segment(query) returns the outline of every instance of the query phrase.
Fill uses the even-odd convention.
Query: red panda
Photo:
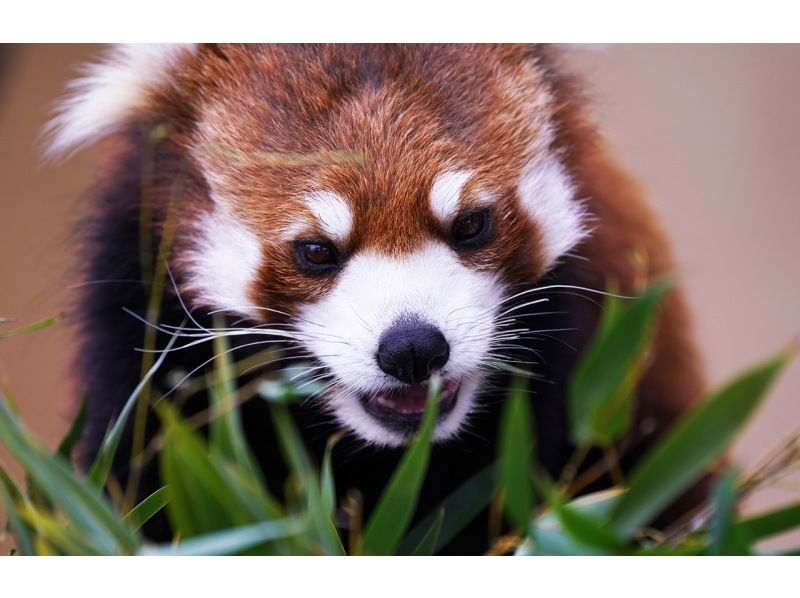
[[[163,332],[187,324],[204,340],[225,333],[239,358],[274,342],[287,348],[285,360],[310,359],[324,387],[294,412],[310,451],[319,457],[329,434],[342,427],[350,433],[334,464],[340,489],[358,488],[369,511],[421,420],[429,377],[438,371],[444,381],[433,454],[418,509],[423,514],[496,457],[497,418],[510,377],[496,365],[511,362],[535,373],[528,390],[536,422],[537,456],[545,470],[557,475],[572,452],[565,413],[565,385],[598,320],[599,306],[574,288],[604,290],[611,284],[627,295],[674,268],[668,244],[635,182],[614,162],[587,114],[580,83],[561,68],[556,48],[532,45],[166,45],[116,47],[74,83],[51,126],[52,152],[62,155],[106,137],[110,153],[95,191],[82,256],[86,281],[77,309],[82,330],[77,374],[89,401],[83,460],[90,463],[108,426],[141,377],[141,344],[147,326],[150,273],[163,236],[171,235],[167,262],[175,287],[166,289],[157,324]],[[703,382],[682,295],[676,290],[665,302],[648,369],[638,388],[635,431],[640,448],[655,439],[702,392]],[[254,400],[243,406],[243,423],[272,490],[280,493],[285,474],[264,405]],[[175,373],[192,371],[213,356],[211,343],[197,341],[169,354],[151,383],[164,394],[174,387]],[[486,549],[485,525],[477,522],[458,535],[445,552],[480,553]],[[126,436],[114,469],[117,478],[127,478],[131,435]],[[158,473],[152,464],[142,472],[142,494],[157,485]],[[212,330],[211,312],[228,315],[226,332]],[[164,521],[150,525],[152,538],[170,536]],[[189,412],[206,401],[199,391],[184,406]],[[622,463],[629,468],[638,451],[630,450]],[[157,423],[151,415],[147,435],[156,434]]]

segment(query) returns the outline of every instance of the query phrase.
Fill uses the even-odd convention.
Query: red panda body
[[[87,228],[84,255],[87,284],[78,308],[83,332],[78,371],[90,401],[84,460],[91,460],[104,433],[139,380],[146,324],[123,310],[148,318],[149,273],[168,235],[167,261],[177,292],[168,287],[159,316],[162,332],[186,325],[200,335],[212,328],[211,311],[227,315],[234,359],[259,352],[269,341],[286,349],[286,359],[312,360],[325,386],[294,412],[309,449],[319,458],[328,435],[342,427],[350,433],[335,455],[338,488],[360,490],[367,511],[373,504],[418,425],[429,375],[439,371],[444,387],[431,464],[417,509],[422,516],[496,457],[497,418],[509,380],[492,362],[519,363],[536,374],[528,389],[536,420],[537,455],[545,469],[557,475],[571,454],[565,411],[565,382],[598,322],[599,307],[585,297],[558,291],[565,285],[601,290],[614,283],[626,295],[674,268],[668,245],[634,183],[613,163],[585,114],[578,84],[560,70],[552,49],[535,46],[344,46],[217,46],[115,49],[105,62],[90,70],[53,124],[54,149],[61,152],[108,135],[112,151],[96,196],[94,220]],[[635,443],[645,447],[702,392],[702,383],[682,295],[675,291],[663,308],[651,362],[637,392]],[[242,407],[243,422],[273,491],[280,494],[286,474],[264,402],[251,401]],[[173,390],[177,374],[190,372],[213,357],[212,342],[202,342],[169,354],[152,381],[158,392]],[[445,548],[450,553],[481,553],[487,548],[485,520],[479,519]],[[127,436],[114,469],[125,480],[132,438]],[[204,394],[181,390],[188,412],[205,406]],[[142,471],[142,494],[159,482],[153,465]],[[166,540],[169,528],[163,520],[150,527],[151,536]],[[156,434],[157,423],[151,415],[147,436]],[[637,452],[630,450],[623,465],[634,463]]]

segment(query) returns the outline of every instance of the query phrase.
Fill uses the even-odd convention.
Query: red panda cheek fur
[[[118,125],[104,183],[95,190],[94,222],[83,250],[86,279],[125,280],[141,278],[149,267],[140,263],[140,215],[145,208],[152,217],[152,256],[167,225],[174,236],[168,262],[183,300],[201,325],[212,325],[204,313],[217,308],[214,292],[196,273],[204,252],[208,218],[227,217],[244,236],[219,249],[235,262],[237,246],[250,254],[242,299],[255,309],[238,313],[253,322],[291,323],[302,308],[336,292],[337,276],[311,276],[299,268],[293,242],[299,229],[319,238],[325,231],[309,211],[308,196],[324,190],[344,201],[352,217],[347,236],[336,245],[346,270],[348,258],[368,254],[400,261],[430,245],[448,246],[452,221],[442,222],[431,203],[431,188],[442,173],[464,170],[471,174],[461,189],[460,211],[488,201],[494,233],[482,248],[452,254],[466,270],[495,275],[509,292],[565,283],[603,290],[612,283],[628,295],[675,268],[668,245],[638,186],[614,163],[586,115],[579,82],[564,74],[555,51],[542,46],[492,45],[462,46],[204,46],[182,53],[181,63],[170,62],[170,78],[152,87]],[[83,460],[89,461],[135,383],[141,367],[132,348],[140,346],[145,326],[125,315],[122,308],[147,316],[147,286],[87,285],[76,309],[82,330],[78,368],[91,403]],[[661,315],[649,367],[639,387],[635,428],[638,451],[629,451],[622,466],[628,469],[647,445],[669,426],[704,389],[687,311],[680,290],[669,297]],[[555,476],[570,456],[564,390],[581,349],[589,342],[600,312],[586,299],[550,294],[553,316],[536,321],[538,327],[574,330],[561,339],[539,338],[528,349],[543,353],[542,375],[548,383],[531,381],[530,398],[536,417],[537,454],[544,468]],[[472,435],[435,447],[419,512],[423,516],[448,493],[494,459],[499,405],[487,390],[486,405],[471,416],[468,428],[483,441],[471,444]],[[336,460],[337,487],[360,489],[369,512],[402,453],[395,449],[363,448],[355,435]],[[264,405],[254,401],[242,408],[248,438],[261,458],[271,489],[280,493],[285,472]],[[557,193],[571,195],[556,224],[536,216],[536,197],[526,197],[520,182],[530,164],[549,165]],[[304,405],[293,412],[310,451],[319,457],[337,424],[315,406]],[[210,347],[198,347],[169,357],[152,383],[165,392],[172,388],[170,373],[190,369],[210,358]],[[446,549],[460,554],[485,551],[485,513]],[[164,324],[179,326],[187,316],[176,294],[168,294],[162,314]],[[151,538],[168,539],[168,522],[156,520],[147,528]],[[158,486],[158,471],[143,471],[142,495]],[[121,480],[128,474],[124,446],[114,468]],[[202,408],[206,398],[202,392],[191,395],[187,410]],[[233,357],[239,358],[255,351],[240,345]],[[504,389],[509,379],[499,376],[495,384]]]

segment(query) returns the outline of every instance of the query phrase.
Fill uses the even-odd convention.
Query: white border
[[[791,595],[796,586],[797,558],[707,557],[534,557],[396,558],[222,557],[93,557],[0,557],[0,575],[3,593],[8,596],[67,596],[96,597],[189,596],[193,598],[229,596],[298,596],[408,598],[412,596],[442,595],[453,596],[558,596],[674,598],[678,596],[770,596]]]
[[[713,0],[497,0],[476,2],[469,0],[409,0],[402,2],[380,2],[376,0],[305,0],[301,2],[275,2],[194,0],[115,2],[104,0],[30,0],[5,2],[0,23],[0,40],[8,42],[88,42],[295,41],[515,41],[603,43],[624,42],[784,42],[800,40],[795,4],[786,0],[763,0],[756,2]]]

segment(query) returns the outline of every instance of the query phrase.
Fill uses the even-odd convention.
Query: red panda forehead
[[[246,216],[268,232],[306,212],[307,197],[328,193],[347,204],[354,239],[359,245],[394,252],[411,250],[443,226],[431,205],[431,192],[437,178],[456,172],[470,173],[460,182],[467,199],[479,192],[497,197],[512,187],[527,162],[548,150],[552,141],[550,92],[534,61],[510,47],[384,47],[336,46],[318,48],[225,48],[227,62],[206,68],[196,130],[194,151],[214,193],[232,197],[241,204]]]

